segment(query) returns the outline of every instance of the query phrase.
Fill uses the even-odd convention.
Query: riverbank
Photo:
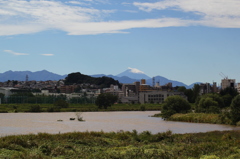
[[[147,131],[138,134],[136,131],[128,132],[119,131],[121,132],[111,132],[107,133],[101,132],[79,132],[51,135],[53,134],[40,133],[36,135],[31,134],[27,135],[8,136],[0,138],[0,158],[20,158],[24,159],[31,158],[42,158],[46,159],[55,158],[118,158],[136,158],[140,159],[151,158],[175,158],[182,159],[189,158],[193,159],[206,158],[212,158],[216,159],[225,158],[240,158],[240,131],[226,131],[222,132],[218,131],[204,133],[186,134],[173,134],[169,131],[162,133],[154,134],[154,135]]]
[[[106,109],[100,109],[94,104],[68,104],[70,105],[66,108],[64,108],[54,107],[53,104],[1,104],[0,107],[0,113],[4,113],[21,112],[88,112],[107,111],[146,111],[161,110],[161,105],[159,104],[115,104],[110,107],[109,107]]]
[[[184,122],[199,123],[203,123],[218,124],[222,124],[231,125],[231,120],[225,116],[224,116],[220,114],[216,114],[198,113],[190,113],[182,114],[178,113],[170,116],[167,120],[170,121],[180,121]],[[161,115],[160,113],[158,114],[153,115],[153,117],[161,117]],[[238,124],[240,123],[237,123],[238,127],[239,126]]]

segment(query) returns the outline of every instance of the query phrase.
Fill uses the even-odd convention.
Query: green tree
[[[196,106],[196,112],[201,113],[219,113],[221,109],[225,107],[223,100],[218,94],[206,94],[202,96],[197,99],[195,104]]]
[[[87,75],[82,74],[79,72],[74,73],[68,74],[68,75],[65,79],[65,84],[67,85],[71,85],[75,83],[76,84],[82,84],[86,83],[90,84],[94,84],[100,87],[101,88],[111,87],[110,86],[111,84],[115,85],[119,85],[117,86],[121,87],[121,83],[120,85],[119,81],[115,80],[112,78],[104,76],[103,77],[99,77],[95,78]]]
[[[54,106],[62,108],[66,108],[70,105],[64,100],[61,99],[57,100],[55,103],[54,101]]]
[[[181,92],[185,92],[186,88],[185,86],[179,86],[177,89],[177,91]]]
[[[5,94],[1,93],[0,94],[1,103],[3,103],[4,102],[4,98]]]
[[[225,105],[226,106],[230,106],[232,101],[232,99],[235,97],[233,97],[229,94],[225,94],[227,95],[223,95],[222,98]]]
[[[106,108],[109,107],[115,103],[116,101],[117,103],[118,97],[109,93],[103,93],[99,95],[98,96],[95,102],[95,104],[100,108],[108,109]]]
[[[233,98],[239,94],[237,90],[237,89],[230,87],[228,87],[220,91],[220,95],[221,95],[224,101],[225,105],[226,106],[230,106]]]
[[[193,90],[193,94],[192,101],[195,102],[199,96],[200,94],[200,85],[198,84],[194,84],[194,86],[192,90]]]
[[[220,95],[223,96],[228,94],[232,96],[233,98],[239,94],[237,90],[237,89],[230,87],[228,87],[220,91]]]
[[[219,113],[220,111],[218,106],[218,102],[214,101],[212,98],[208,97],[204,98],[201,98],[199,102],[199,107],[197,107],[196,112],[211,113]]]
[[[232,101],[230,108],[230,115],[232,122],[232,124],[236,124],[239,120],[240,122],[240,95],[239,95],[235,97]]]
[[[41,112],[41,108],[40,105],[32,105],[29,110],[29,112]]]
[[[162,109],[162,111],[161,116],[165,119],[169,118],[172,115],[178,113],[187,113],[191,108],[191,106],[187,100],[180,96],[169,96],[164,102]]]
[[[184,92],[184,93],[187,97],[187,98],[190,103],[194,103],[195,101],[193,98],[193,90],[191,89],[186,89]]]

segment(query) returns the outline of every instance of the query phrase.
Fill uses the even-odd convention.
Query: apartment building
[[[177,95],[181,96],[186,99],[186,97],[183,92],[174,92],[166,91],[156,90],[152,90],[154,91],[150,91],[140,92],[139,95],[139,103],[143,104],[146,103],[162,103],[167,97]]]
[[[235,88],[235,79],[231,79],[225,78],[221,80],[221,89],[226,89],[228,87]]]

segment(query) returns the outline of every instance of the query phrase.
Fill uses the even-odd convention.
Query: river
[[[158,111],[125,111],[123,112],[85,112],[81,115],[85,121],[84,122],[80,122],[76,120],[70,120],[70,118],[76,118],[76,114],[74,112],[58,113],[0,113],[0,136],[12,135],[19,134],[30,134],[28,133],[36,134],[41,132],[52,133],[52,134],[79,131],[83,132],[88,131],[102,131],[107,132],[116,131],[128,131],[137,130],[138,132],[149,131],[153,133],[164,132],[170,130],[174,133],[185,133],[204,132],[218,130],[222,131],[225,130],[240,130],[240,127],[231,126],[227,125],[207,124],[192,123],[182,122],[178,122],[164,121],[163,119],[155,117],[150,117],[150,116],[160,112]]]

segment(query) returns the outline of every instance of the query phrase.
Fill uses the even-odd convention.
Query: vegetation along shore
[[[210,93],[202,95],[197,94],[197,96],[188,96],[188,99],[185,99],[179,96],[171,96],[166,99],[162,105],[161,113],[154,115],[156,117],[161,117],[166,120],[191,122],[202,123],[225,124],[234,125],[240,126],[240,96],[235,88],[229,87],[219,92],[221,93]],[[195,85],[193,89],[198,89],[198,85]],[[178,88],[182,90],[184,93],[184,88]]]
[[[140,133],[134,130],[131,132],[111,132],[107,133],[101,132],[76,132],[61,134],[52,134],[40,133],[36,135],[32,134],[1,137],[0,140],[0,158],[17,159],[53,159],[66,158],[70,159],[81,158],[87,159],[88,158],[111,158],[134,159],[144,159],[148,158],[157,159],[171,159],[175,158],[182,159],[221,159],[225,158],[232,159],[240,158],[240,131],[226,131],[222,132],[218,131],[204,133],[186,134],[173,134],[169,131],[156,134],[152,134],[147,131]]]
[[[161,110],[161,105],[157,104],[142,104],[144,105],[138,104],[115,104],[111,106],[106,109],[102,108],[100,108],[94,104],[69,104],[66,106],[62,106],[51,104],[1,104],[0,107],[0,113],[8,113],[27,112],[83,112],[110,111],[142,111]]]

